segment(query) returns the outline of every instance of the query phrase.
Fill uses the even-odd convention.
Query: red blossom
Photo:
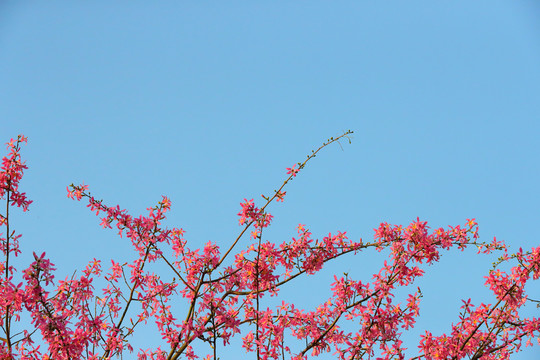
[[[295,164],[290,168],[286,168],[287,172],[287,174],[293,176],[291,177],[295,177],[299,172],[299,169],[296,168],[297,164]]]

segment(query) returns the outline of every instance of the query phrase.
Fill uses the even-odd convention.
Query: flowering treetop
[[[171,207],[171,201],[165,196],[144,215],[135,216],[119,206],[110,206],[90,194],[88,185],[69,185],[68,197],[77,201],[85,201],[89,209],[101,217],[101,226],[117,230],[123,241],[131,241],[135,260],[114,260],[104,269],[100,260],[94,259],[77,275],[61,280],[54,279],[54,265],[43,254],[34,254],[34,261],[20,273],[11,263],[10,255],[17,256],[19,236],[10,229],[10,206],[19,207],[26,211],[31,202],[18,188],[26,166],[20,159],[20,146],[28,140],[22,135],[8,143],[8,155],[3,158],[0,174],[0,198],[6,202],[5,213],[0,215],[0,225],[4,227],[0,240],[4,257],[0,264],[3,275],[0,281],[1,359],[108,359],[137,351],[137,359],[219,359],[219,350],[229,345],[232,337],[241,335],[244,349],[258,359],[305,359],[331,350],[337,359],[404,359],[406,348],[400,339],[403,332],[414,326],[422,294],[418,288],[399,304],[393,301],[395,289],[410,285],[424,274],[423,266],[437,262],[445,251],[453,247],[463,250],[471,245],[480,253],[502,252],[499,262],[486,276],[486,284],[493,292],[497,303],[474,306],[469,299],[464,301],[459,321],[452,325],[452,333],[436,336],[427,331],[421,338],[416,359],[505,359],[519,350],[523,340],[529,344],[540,332],[540,318],[523,318],[519,312],[528,299],[525,284],[540,275],[540,247],[509,255],[504,242],[479,242],[478,225],[474,219],[467,219],[463,225],[430,230],[426,222],[418,219],[407,226],[380,224],[372,241],[351,241],[343,231],[315,240],[307,226],[300,224],[294,237],[278,244],[265,239],[264,232],[274,219],[267,209],[272,202],[283,202],[286,194],[284,188],[320,150],[349,136],[349,131],[340,136],[329,139],[303,161],[287,169],[287,176],[279,188],[270,195],[262,195],[264,202],[260,205],[246,199],[240,204],[238,236],[223,248],[212,242],[199,249],[193,249],[185,238],[183,229],[162,227],[162,223]],[[376,251],[389,250],[389,258],[369,282],[336,275],[330,287],[333,295],[314,309],[300,309],[291,301],[283,301],[276,307],[264,306],[263,295],[278,296],[281,287],[303,275],[316,274],[327,262],[348,254],[358,256],[371,249]],[[150,321],[155,322],[163,342],[150,349],[140,349],[131,342],[131,335]],[[516,262],[509,272],[500,271],[498,264]],[[164,264],[168,270],[157,273],[155,264]],[[100,289],[94,288],[98,278],[106,285]],[[240,240],[247,235],[251,240],[242,246]],[[178,302],[185,305],[178,311]],[[32,319],[24,324],[22,318]]]

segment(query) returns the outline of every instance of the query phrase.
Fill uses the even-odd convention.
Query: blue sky
[[[535,1],[371,2],[336,1],[256,2],[180,2],[168,1],[18,2],[5,0],[0,7],[0,142],[4,143],[21,132],[30,139],[23,152],[29,167],[22,186],[34,202],[29,213],[14,215],[15,229],[23,233],[22,248],[26,253],[45,251],[58,268],[61,279],[94,257],[107,260],[124,256],[129,247],[112,232],[99,228],[99,220],[82,205],[66,198],[66,184],[85,182],[96,196],[139,215],[167,194],[174,204],[167,225],[185,228],[188,243],[196,248],[210,240],[224,246],[237,236],[239,202],[271,192],[284,180],[285,168],[301,160],[324,140],[350,129],[355,132],[351,145],[328,147],[288,188],[285,203],[269,208],[276,218],[268,236],[278,242],[293,237],[297,223],[306,224],[317,238],[336,231],[347,231],[351,239],[371,239],[379,222],[406,224],[419,217],[434,227],[463,224],[468,217],[478,219],[481,238],[489,242],[494,236],[507,242],[513,250],[538,246],[540,154],[540,6]],[[494,301],[482,282],[496,256],[476,256],[472,250],[462,253],[451,251],[420,282],[424,296],[416,329],[403,338],[413,354],[420,334],[427,329],[439,335],[457,321],[461,299],[471,297],[474,304]],[[319,278],[309,278],[284,292],[284,297],[312,307],[328,296],[332,274],[346,271],[367,281],[385,258],[368,253],[334,262]],[[242,348],[234,347],[221,354],[222,360],[244,357]],[[521,353],[516,359],[537,359],[539,347]],[[159,344],[149,329],[138,341],[153,340],[141,348]],[[540,299],[540,285],[533,283],[529,290]],[[538,316],[538,309],[530,308],[528,313]]]

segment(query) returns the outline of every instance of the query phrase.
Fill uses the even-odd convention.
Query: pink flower
[[[296,169],[297,164],[296,164],[291,167],[292,168],[287,168],[287,173],[288,175],[292,175],[292,177],[295,177],[299,171],[299,169]]]

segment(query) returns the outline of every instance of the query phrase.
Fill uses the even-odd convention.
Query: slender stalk
[[[5,280],[7,284],[9,277],[9,255],[10,251],[9,247],[10,241],[9,211],[10,199],[10,189],[9,191],[11,185],[9,180],[7,181],[6,198],[6,215],[5,219],[6,227],[6,252],[5,275]],[[11,354],[12,348],[10,326],[11,322],[10,309],[11,305],[7,305],[6,308],[5,326],[7,347],[8,347],[8,353]]]
[[[8,280],[9,276],[9,254],[10,250],[9,247],[10,241],[9,243],[10,237],[9,215],[10,193],[10,189],[9,191],[10,184],[9,180],[7,184],[8,189],[6,191],[7,200],[6,203],[6,218],[5,216],[6,222],[5,220],[6,226],[6,258],[5,273],[5,277],[6,281]]]
[[[261,359],[260,358],[259,332],[259,304],[260,306],[259,299],[259,264],[260,254],[262,235],[262,224],[259,225],[261,230],[258,236],[258,247],[255,267],[256,299],[256,334],[257,356],[257,360]]]
[[[211,314],[212,319],[213,337],[213,359],[216,360],[217,360],[217,331],[215,321],[215,310],[212,306],[212,316]]]

